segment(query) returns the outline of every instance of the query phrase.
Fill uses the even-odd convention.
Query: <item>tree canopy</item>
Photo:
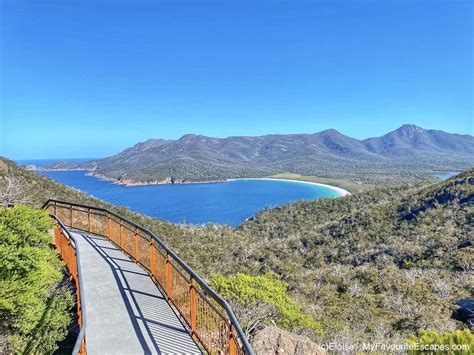
[[[322,327],[310,314],[302,312],[301,308],[287,295],[288,285],[282,281],[274,274],[268,273],[264,275],[257,276],[253,276],[242,273],[238,273],[231,276],[226,276],[219,274],[215,274],[211,275],[211,285],[224,297],[230,302],[247,336],[250,337],[258,330],[272,322],[284,329],[300,333],[310,331],[322,332]]]
[[[2,342],[8,344],[9,351],[22,352],[50,353],[56,349],[56,343],[64,338],[66,334],[66,329],[71,320],[70,310],[73,305],[73,298],[70,292],[62,283],[63,278],[62,263],[51,246],[53,239],[47,231],[53,227],[53,223],[45,211],[35,210],[25,206],[18,206],[11,208],[0,208],[0,313]]]

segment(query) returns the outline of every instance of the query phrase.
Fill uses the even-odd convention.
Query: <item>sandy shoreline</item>
[[[270,178],[239,178],[237,179],[228,179],[227,181],[249,180],[263,180],[284,181],[295,182],[300,183],[314,185],[328,188],[332,190],[337,192],[340,196],[345,196],[350,195],[352,194],[348,191],[342,188],[331,185],[326,184],[307,181],[290,179]]]

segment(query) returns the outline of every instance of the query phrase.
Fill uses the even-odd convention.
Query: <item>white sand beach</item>
[[[237,179],[228,179],[227,181],[249,180],[265,180],[284,181],[295,182],[299,183],[315,185],[319,186],[326,187],[335,191],[341,196],[351,195],[352,194],[348,191],[342,188],[326,184],[319,183],[306,181],[290,179],[268,178],[241,178]]]

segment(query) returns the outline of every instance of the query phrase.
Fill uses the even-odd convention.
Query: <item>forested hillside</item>
[[[474,224],[474,171],[472,169],[445,182],[424,186],[415,186],[386,190],[375,190],[362,194],[338,199],[296,203],[260,213],[240,227],[243,232],[256,236],[265,246],[256,254],[260,272],[271,269],[283,275],[304,303],[311,305],[316,319],[323,319],[327,333],[339,339],[381,339],[402,337],[421,328],[430,328],[439,331],[453,330],[458,325],[451,318],[454,302],[460,299],[474,297]]]
[[[177,225],[131,213],[125,209],[113,207],[86,195],[55,183],[44,177],[20,168],[8,161],[2,159],[0,169],[0,188],[8,176],[18,179],[35,207],[52,197],[70,201],[108,206],[149,228],[173,247],[184,260],[207,278],[214,273],[232,275],[241,272],[255,276],[272,272],[289,285],[289,295],[322,326],[322,332],[306,332],[314,341],[321,342],[331,340],[345,342],[404,340],[411,333],[425,328],[443,332],[465,327],[462,323],[453,319],[454,301],[474,297],[474,168],[448,180],[435,183],[413,183],[390,188],[381,188],[340,198],[290,204],[261,212],[236,229],[217,225],[200,226]]]
[[[255,137],[237,137],[217,138],[192,134],[188,134],[176,140],[151,139],[137,144],[113,156],[81,164],[54,163],[49,168],[83,168],[92,169],[94,174],[108,177],[124,182],[164,183],[223,180],[231,178],[261,177],[284,173],[292,173],[330,178],[347,178],[363,182],[410,181],[416,178],[432,177],[436,173],[450,171],[461,171],[474,164],[474,136],[453,134],[435,130],[428,130],[412,125],[405,125],[383,136],[360,140],[346,136],[333,129],[311,134],[268,135]]]

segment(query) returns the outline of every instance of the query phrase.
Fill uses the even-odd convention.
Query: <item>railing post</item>
[[[88,212],[88,231],[90,234],[92,230],[91,225],[91,212],[89,207]]]
[[[81,346],[81,347],[79,351],[79,354],[86,354],[86,342],[85,335],[82,341]]]
[[[66,256],[67,254],[66,260],[66,264],[69,271],[71,272],[71,264],[72,256],[71,249],[72,249],[70,240],[68,238],[67,240],[67,247]]]
[[[73,228],[73,209],[71,204],[70,207],[70,227]]]
[[[60,230],[59,235],[59,248],[61,256],[61,257],[64,261],[63,243],[62,240],[63,239],[62,236],[63,233],[62,230]]]
[[[79,278],[78,271],[77,254],[76,249],[73,248],[72,250],[73,258],[72,264],[72,268],[70,272],[72,275],[74,272],[75,277],[76,287],[77,290],[79,287]]]
[[[57,216],[57,204],[58,203],[54,202],[54,215]]]
[[[111,219],[109,214],[107,214],[107,237],[110,241],[111,239]]]
[[[149,249],[150,261],[150,269],[152,277],[154,277],[156,278],[154,274],[154,255],[154,245],[152,241],[150,241]]]
[[[119,246],[123,251],[123,244],[122,246],[123,240],[123,224],[122,220],[120,220],[119,237]]]
[[[235,329],[232,323],[230,324],[229,341],[229,353],[230,355],[234,355],[237,354],[237,345],[235,340],[235,336],[236,334]]]
[[[135,228],[135,258],[138,263],[139,261],[139,241],[138,228]]]
[[[166,290],[168,298],[168,303],[171,303],[172,295],[172,282],[171,278],[172,278],[171,268],[171,264],[169,255],[167,253],[166,258],[165,268],[166,282]]]
[[[77,256],[77,252],[74,248],[74,261],[75,259],[74,269],[73,271],[76,276],[76,289],[79,289],[79,275],[78,271]]]
[[[196,334],[197,316],[196,312],[195,291],[194,279],[195,278],[191,277],[190,288],[190,308],[191,328],[191,332],[192,338],[196,341],[197,339]]]
[[[82,326],[82,315],[81,298],[81,293],[77,283],[76,288],[77,298],[76,296],[77,301],[78,317],[78,323],[81,328]]]
[[[60,250],[60,231],[58,226],[56,225],[54,228],[54,235],[55,245],[58,250]]]

